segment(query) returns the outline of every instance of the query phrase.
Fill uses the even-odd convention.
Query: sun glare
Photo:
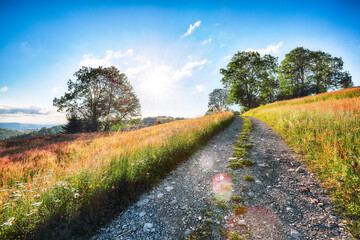
[[[164,66],[155,66],[152,70],[148,71],[144,77],[143,81],[140,85],[141,91],[145,93],[146,95],[159,99],[164,97],[168,95],[171,90],[172,87],[171,82],[171,77],[167,70]]]

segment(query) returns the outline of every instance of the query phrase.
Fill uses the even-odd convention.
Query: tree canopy
[[[225,110],[227,110],[227,106],[228,94],[226,90],[224,89],[215,89],[209,94],[209,98],[208,107],[211,112],[221,112]]]
[[[221,69],[220,72],[223,76],[222,81],[225,87],[229,92],[229,103],[241,104],[244,108],[246,110],[250,109],[274,100],[275,92],[277,85],[275,75],[277,67],[277,58],[267,54],[262,57],[258,52],[253,52],[243,51],[241,52],[237,52],[232,58],[225,69]]]
[[[74,74],[76,81],[68,80],[68,91],[60,98],[54,98],[53,105],[58,107],[58,111],[65,110],[68,114],[68,126],[65,126],[65,129],[69,128],[70,132],[108,130],[110,129],[111,125],[140,116],[140,104],[138,99],[133,91],[132,87],[125,74],[119,72],[117,68],[113,66],[111,67],[101,67],[95,68],[87,67],[83,67]],[[82,128],[77,130],[75,128]]]
[[[337,57],[333,57],[328,53],[320,51],[312,51],[301,47],[297,47],[289,52],[278,67],[277,58],[267,54],[261,57],[260,53],[244,51],[235,53],[225,69],[220,69],[220,73],[223,75],[222,82],[225,87],[229,92],[228,99],[230,103],[240,104],[245,111],[277,100],[289,99],[327,92],[331,89],[344,88],[352,87],[353,83],[349,72],[343,71],[343,62],[341,58]]]
[[[313,94],[317,94],[326,92],[331,89],[335,89],[339,87],[346,88],[352,86],[351,77],[348,72],[342,72],[343,66],[343,62],[341,58],[333,57],[328,53],[320,51],[312,51],[308,49],[304,49],[302,46],[294,49],[284,56],[285,58],[280,65],[279,70],[280,93],[277,99],[286,99],[307,96]]]

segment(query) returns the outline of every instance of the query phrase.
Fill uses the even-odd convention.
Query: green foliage
[[[104,68],[102,67],[95,68],[87,67],[83,67],[74,74],[76,81],[68,80],[68,91],[60,98],[54,98],[53,105],[57,107],[59,111],[66,110],[69,114],[68,120],[74,120],[73,116],[77,117],[83,121],[83,125],[84,131],[90,131],[90,132],[102,130],[108,131],[116,122],[120,122],[131,119],[140,115],[140,104],[138,99],[132,89],[132,87],[125,74],[120,73],[118,69],[113,66]],[[69,126],[70,130],[73,128]]]
[[[227,108],[228,92],[224,89],[215,89],[209,94],[209,98],[208,107],[213,112],[221,112],[227,110]]]
[[[249,182],[254,181],[256,180],[252,177],[248,175],[247,175],[243,177],[244,181],[248,181]]]
[[[249,143],[246,143],[250,141],[249,136],[249,135],[252,130],[252,123],[250,119],[245,117],[241,116],[243,118],[244,122],[241,134],[239,138],[239,139],[234,147],[233,146],[234,150],[233,156],[237,157],[236,158],[231,160],[231,163],[226,166],[231,169],[236,170],[241,168],[244,166],[251,166],[255,164],[255,163],[248,159],[238,159],[243,157],[248,153],[247,150],[251,148],[253,145]]]
[[[347,72],[342,72],[343,66],[343,62],[341,58],[333,57],[328,53],[320,51],[312,51],[308,49],[304,49],[302,46],[294,49],[287,54],[286,55],[279,68],[279,76],[280,88],[278,100],[294,98],[306,96],[313,94],[317,94],[326,92],[330,89],[335,89],[339,87],[345,88],[350,87],[353,85],[350,74]]]
[[[230,62],[225,69],[220,69],[220,73],[223,75],[222,82],[224,84],[225,88],[229,90],[229,103],[241,104],[246,110],[259,106],[266,103],[274,101],[275,91],[277,84],[275,76],[277,65],[277,58],[270,55],[260,56],[260,54],[256,52],[252,52],[242,51],[235,54]]]
[[[23,139],[31,137],[42,136],[53,135],[61,133],[64,131],[62,126],[58,125],[59,126],[55,126],[48,128],[44,127],[39,130],[33,130],[29,132],[22,132],[15,130],[11,130],[11,132],[13,131],[19,133],[17,134],[12,136],[8,135],[9,136],[5,139]],[[1,130],[3,129],[0,129],[0,137],[1,135]],[[7,129],[5,130],[10,130],[11,129]],[[7,132],[9,131],[5,131]],[[1,141],[1,137],[0,139]]]
[[[21,135],[22,134],[24,134],[21,131],[9,129],[4,128],[0,128],[0,141],[10,138]]]
[[[341,58],[333,57],[328,53],[320,51],[312,51],[301,47],[297,47],[289,52],[278,67],[277,58],[269,55],[260,56],[258,52],[248,52],[244,51],[236,53],[228,64],[226,69],[220,69],[220,73],[223,75],[222,82],[225,87],[229,92],[228,101],[231,103],[240,104],[244,111],[278,100],[296,98],[326,92],[331,89],[344,88],[352,87],[353,83],[349,72],[343,72],[343,62]]]

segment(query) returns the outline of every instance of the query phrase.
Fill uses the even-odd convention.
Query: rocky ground
[[[246,239],[352,239],[349,233],[344,230],[341,220],[335,216],[329,197],[320,186],[316,177],[305,168],[279,136],[275,134],[268,125],[251,117],[254,129],[251,135],[254,147],[250,149],[248,158],[257,164],[235,170],[226,167],[230,163],[233,147],[241,132],[242,118],[236,117],[233,123],[192,156],[189,160],[182,164],[150,191],[142,195],[138,201],[124,211],[105,228],[101,228],[97,234],[91,239],[222,239],[240,236]],[[256,180],[251,182],[243,180],[247,174]]]

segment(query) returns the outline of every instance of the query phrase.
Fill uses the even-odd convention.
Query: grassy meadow
[[[101,206],[108,193],[117,191],[118,195],[123,201],[127,201],[126,195],[153,184],[197,149],[202,144],[220,130],[229,125],[234,117],[234,113],[228,112],[199,118],[177,121],[128,132],[108,133],[98,133],[63,135],[0,142],[0,239],[36,236],[36,232],[50,222],[66,224],[68,228],[74,223],[73,219],[94,212],[94,206]],[[49,229],[45,230],[47,238],[53,236]]]
[[[270,104],[248,111],[243,115],[255,117],[268,123],[278,134],[284,138],[288,145],[300,154],[310,170],[317,174],[323,184],[330,192],[333,197],[337,212],[344,217],[350,230],[355,236],[360,237],[360,134],[360,88],[352,88],[296,99],[277,102]]]

